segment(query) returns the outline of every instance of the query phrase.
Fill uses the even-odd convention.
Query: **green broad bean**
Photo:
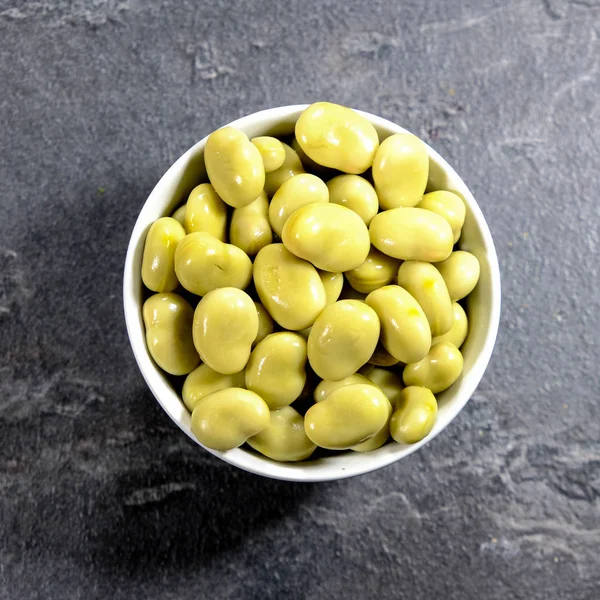
[[[420,208],[397,208],[382,212],[375,216],[370,225],[369,230],[371,242],[377,249],[391,257],[403,260],[417,260],[427,262],[441,262],[450,256],[453,246],[453,235],[451,227],[443,217],[431,211]]]
[[[372,246],[365,261],[355,269],[346,272],[345,275],[349,283],[356,291],[364,294],[368,294],[373,291],[391,283],[396,278],[401,261],[398,260],[384,254]]]
[[[230,237],[231,243],[239,248],[249,256],[254,256],[264,247],[272,243],[273,239],[273,235],[268,217],[269,206],[269,202],[264,190],[255,201],[246,206],[234,209],[231,220],[230,229]]]
[[[427,355],[420,361],[405,366],[403,373],[404,383],[408,386],[420,386],[428,388],[435,394],[439,393],[447,389],[456,382],[462,372],[463,366],[463,356],[456,346],[449,342],[442,342],[432,346]]]
[[[245,371],[245,387],[260,395],[267,404],[270,410],[275,410],[290,404],[300,396],[306,382],[307,342],[300,334],[289,332],[278,332],[269,335],[257,345],[252,352]]]
[[[271,417],[267,406],[260,396],[249,390],[234,387],[220,390],[209,395],[196,405],[192,413],[191,424],[192,431],[203,446],[218,451],[226,451],[240,446],[251,437],[256,435],[269,426]]]
[[[462,306],[457,302],[453,302],[453,324],[450,330],[443,335],[432,338],[432,346],[441,342],[449,342],[460,349],[466,338],[468,331],[468,318]]]
[[[377,132],[371,123],[352,109],[328,102],[317,102],[305,109],[296,123],[295,132],[296,139],[306,155],[318,164],[352,174],[359,174],[364,172],[372,165],[379,143]]]
[[[409,292],[417,301],[423,310],[428,320],[432,336],[443,335],[449,331],[453,323],[453,317],[452,302],[443,278],[435,266],[430,263],[418,261],[406,261],[399,267],[397,280],[398,284]]]
[[[318,177],[314,175],[306,173],[301,173],[285,181],[274,194],[268,209],[268,215],[271,226],[276,234],[281,237],[284,224],[292,213],[303,206],[314,203],[327,203],[329,200],[329,192],[325,183]]]
[[[436,398],[430,390],[423,387],[411,386],[403,390],[396,409],[393,413],[390,423],[390,432],[393,439],[397,442],[403,444],[411,444],[419,442],[429,434],[435,425],[438,408]]]
[[[307,205],[295,211],[286,221],[282,233],[282,240],[287,249],[298,257],[308,261],[321,270],[337,273],[348,271],[361,265],[367,258],[370,248],[369,234],[366,226],[358,215],[345,207],[329,203],[317,203]]]
[[[414,207],[421,201],[427,184],[429,172],[429,159],[426,146],[420,139],[410,133],[403,133],[390,136],[381,143],[374,158],[372,173],[378,198],[381,209],[385,210],[403,207]]]
[[[329,306],[338,300],[342,291],[344,281],[344,277],[342,273],[333,273],[325,271],[318,271],[319,277],[320,277],[324,287],[326,295],[326,305]]]
[[[460,250],[454,252],[445,260],[435,265],[441,274],[445,282],[451,298],[454,302],[460,300],[472,292],[478,282],[480,275],[480,265],[478,260],[473,254]]]
[[[182,286],[192,293],[203,296],[212,290],[223,287],[233,287],[245,290],[252,278],[252,263],[247,254],[233,244],[225,244],[210,234],[202,232],[194,232],[186,235],[177,246],[175,253],[175,272]]]
[[[448,222],[452,229],[453,233],[453,240],[455,244],[460,237],[466,214],[466,208],[464,202],[458,195],[448,191],[434,191],[424,195],[417,207],[432,211],[440,215]]]
[[[176,220],[185,228],[186,205],[184,204],[177,209],[172,213],[171,218],[173,218]]]
[[[253,343],[253,347],[260,342],[266,337],[274,331],[274,324],[273,320],[266,309],[261,303],[255,302],[255,304],[257,311],[259,322],[258,334]]]
[[[334,177],[326,183],[329,190],[329,200],[331,203],[338,204],[356,212],[361,218],[367,226],[378,212],[379,208],[379,203],[377,195],[372,185],[364,178],[358,175],[345,174]]]
[[[324,380],[338,381],[353,374],[369,360],[376,348],[380,332],[379,319],[375,311],[363,302],[352,300],[341,300],[324,309],[315,321],[308,338],[307,350],[309,363],[317,375]]]
[[[324,400],[311,406],[305,416],[305,430],[307,435],[316,445],[326,449],[339,450],[349,449],[368,440],[380,432],[387,422],[391,408],[389,402],[381,390],[371,384],[354,384],[336,389]]]
[[[256,256],[253,267],[254,284],[261,302],[275,322],[285,329],[296,331],[312,326],[317,317],[325,308],[327,300],[324,286],[316,268],[311,264],[293,255],[281,244],[272,244],[262,249]]]
[[[266,174],[264,188],[268,196],[272,198],[276,191],[280,188],[282,184],[290,178],[299,174],[306,173],[300,159],[296,152],[288,145],[282,142],[285,154],[285,158],[283,163],[278,169]]]
[[[252,345],[257,336],[259,324],[256,306],[248,294],[240,289],[229,287],[225,287],[211,291],[202,298],[195,310],[193,322],[193,339],[195,347],[203,362],[219,373],[226,374],[236,373],[244,369],[249,359]]]
[[[208,183],[204,183],[194,188],[190,194],[186,203],[185,222],[185,229],[187,233],[200,232],[204,232],[209,234],[224,242],[226,241],[227,223],[227,206],[217,194],[212,185]]]
[[[187,301],[176,293],[158,293],[147,299],[142,308],[142,315],[145,327],[147,348],[150,354],[158,366],[169,374],[176,375],[185,375],[191,372],[198,364],[200,360],[192,339],[192,326],[194,311]]]
[[[373,383],[366,377],[358,372],[340,380],[334,381],[322,380],[316,387],[314,391],[313,396],[315,402],[320,402],[324,400],[336,389],[350,385],[362,384],[369,385]]]
[[[386,350],[395,358],[404,363],[416,362],[426,356],[431,344],[431,330],[426,316],[421,307],[411,294],[400,286],[389,285],[372,292],[366,297],[366,303],[374,309],[378,316],[381,323],[381,341]]]
[[[245,374],[243,370],[239,372],[230,374],[221,374],[205,364],[201,364],[188,375],[184,382],[182,390],[182,397],[186,406],[191,412],[202,399],[211,394],[217,391],[233,387],[245,387]]]
[[[260,153],[263,163],[265,173],[270,173],[281,167],[285,160],[285,151],[282,142],[276,138],[268,136],[260,136],[252,139],[251,142],[256,146]]]
[[[143,283],[149,289],[156,292],[166,292],[173,291],[179,284],[174,267],[176,249],[179,243],[185,236],[185,231],[178,221],[170,217],[163,217],[153,223],[148,232],[146,239],[143,253],[141,274]]]
[[[207,139],[204,155],[206,168],[209,179],[216,192],[225,203],[235,208],[245,206],[253,202],[263,190],[265,183],[265,171],[261,154],[256,146],[252,144],[244,132],[229,126],[220,129],[211,134]]]
[[[247,443],[255,450],[273,460],[281,462],[295,462],[308,459],[317,446],[307,437],[304,426],[304,418],[290,405],[271,412],[270,424],[259,433],[252,437],[248,438]]]

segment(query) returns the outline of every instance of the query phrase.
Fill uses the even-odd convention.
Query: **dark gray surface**
[[[0,598],[29,598],[260,598],[359,599],[382,598],[591,599],[600,597],[600,502],[599,253],[600,6],[596,0],[473,1],[391,2],[230,2],[79,0],[0,1]],[[217,126],[258,109],[325,98],[383,115],[421,135],[456,167],[478,199],[495,238],[503,275],[503,321],[489,372],[467,408],[441,436],[411,458],[369,476],[332,484],[297,485],[260,479],[218,462],[185,438],[155,403],[137,370],[127,339],[121,309],[121,274],[128,237],[140,207],[159,177],[183,151]]]

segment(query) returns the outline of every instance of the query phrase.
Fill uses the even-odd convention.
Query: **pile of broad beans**
[[[148,230],[142,262],[142,280],[151,293],[142,309],[148,350],[158,366],[171,375],[186,376],[180,395],[192,415],[192,430],[203,446],[223,451],[246,444],[278,462],[306,460],[319,447],[329,450],[373,451],[391,439],[404,445],[418,442],[430,433],[437,417],[437,394],[449,388],[462,375],[463,359],[460,349],[469,331],[467,315],[460,302],[475,288],[480,274],[477,257],[458,248],[466,211],[463,199],[448,190],[425,192],[430,172],[426,145],[413,134],[397,134],[380,141],[374,126],[354,110],[322,101],[308,107],[297,120],[293,140],[262,136],[250,140],[243,132],[228,126],[209,135],[203,156],[209,181],[198,185],[174,215],[158,219]]]

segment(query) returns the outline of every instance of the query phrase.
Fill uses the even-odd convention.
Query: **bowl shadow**
[[[294,483],[260,477],[224,463],[181,435],[174,424],[167,423],[164,412],[155,404],[150,392],[137,395],[143,400],[143,406],[134,406],[135,419],[145,419],[141,430],[149,432],[148,439],[138,443],[129,458],[133,464],[146,466],[131,469],[115,478],[111,486],[100,494],[92,510],[91,521],[102,525],[96,531],[91,544],[94,567],[132,576],[139,575],[152,576],[153,570],[167,565],[174,570],[207,565],[226,553],[234,552],[244,546],[245,540],[294,512],[299,503],[315,493],[315,484]]]

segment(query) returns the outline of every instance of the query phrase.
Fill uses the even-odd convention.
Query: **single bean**
[[[288,145],[282,142],[285,154],[285,158],[283,163],[278,169],[266,174],[264,188],[268,196],[272,198],[275,193],[285,181],[292,177],[305,172],[304,168],[296,152]]]
[[[401,261],[398,260],[384,254],[372,246],[365,261],[355,269],[346,272],[345,275],[352,288],[361,293],[367,294],[373,291],[391,283],[396,278]]]
[[[329,200],[329,192],[325,183],[317,176],[310,174],[299,174],[286,180],[274,194],[268,209],[269,220],[274,232],[281,237],[284,224],[292,213],[303,206],[314,203],[327,203]]]
[[[281,244],[272,244],[262,249],[255,258],[253,269],[254,282],[260,300],[271,316],[282,327],[289,330],[298,331],[311,326],[326,305],[326,292],[316,268],[308,262],[294,256]]]
[[[436,262],[444,260],[451,255],[453,244],[453,235],[451,227],[443,217],[431,211],[420,208],[397,208],[382,212],[375,216],[370,225],[369,230],[372,244],[383,253],[402,260],[418,260],[428,262]]]
[[[259,323],[255,304],[247,293],[237,288],[225,287],[210,292],[202,298],[195,310],[193,324],[193,336],[194,344],[203,362],[220,373],[225,374],[237,373],[245,367],[250,356],[251,346],[257,336]]]
[[[245,387],[245,375],[244,371],[224,375],[214,370],[206,364],[201,364],[188,375],[183,383],[182,396],[183,400],[187,408],[192,411],[201,400],[210,394],[217,391],[233,387]]]
[[[269,206],[269,202],[265,192],[263,191],[256,200],[247,206],[234,209],[231,220],[230,229],[230,237],[231,243],[238,247],[248,255],[253,256],[257,254],[262,248],[272,243],[273,239],[273,235],[268,217]]]
[[[452,229],[453,233],[453,240],[455,244],[460,237],[466,214],[466,208],[464,202],[457,194],[447,191],[434,191],[424,195],[417,207],[432,211],[440,215],[448,222]]]
[[[217,194],[212,185],[208,183],[204,183],[194,188],[190,194],[186,203],[185,224],[186,233],[199,232],[204,232],[210,234],[224,243],[226,239],[227,223],[227,206]]]
[[[224,127],[211,134],[207,141],[204,154],[206,168],[209,179],[215,190],[224,202],[235,208],[248,205],[258,197],[264,188],[265,180],[265,171],[261,154],[256,146],[252,144],[245,133],[232,127]]]
[[[321,165],[339,170],[346,173],[359,174],[364,172],[373,164],[373,160],[379,144],[377,132],[369,121],[351,109],[339,105],[326,102],[317,102],[308,107],[301,115],[296,123],[295,136],[305,153],[313,160]]]
[[[453,324],[450,330],[446,334],[432,338],[432,346],[441,342],[449,342],[460,349],[466,338],[468,331],[468,318],[462,306],[457,302],[453,302]]]
[[[369,360],[375,349],[380,335],[380,325],[376,312],[365,303],[354,300],[341,300],[326,308],[317,318],[309,335],[307,349],[309,363],[317,375],[325,380],[338,381],[353,374]]]
[[[171,218],[173,218],[176,220],[185,228],[186,205],[184,204],[177,209],[172,213]]]
[[[255,302],[255,304],[257,311],[259,322],[258,334],[253,343],[253,347],[260,342],[266,337],[274,331],[274,324],[273,320],[266,309],[261,303]]]
[[[192,413],[191,426],[192,431],[202,445],[208,448],[220,451],[226,451],[241,446],[249,438],[259,433],[269,426],[271,417],[267,405],[258,395],[251,391],[236,387],[219,390],[205,397],[194,409]]]
[[[379,203],[377,195],[372,185],[364,178],[358,175],[343,174],[335,177],[327,182],[327,186],[329,190],[329,202],[341,205],[354,211],[360,216],[367,226],[378,212],[379,208]]]
[[[441,274],[445,282],[452,300],[455,301],[460,300],[472,292],[479,280],[480,274],[480,265],[478,259],[471,253],[464,251],[455,251],[445,260],[435,265]]]
[[[430,351],[422,360],[405,366],[403,376],[404,383],[408,386],[420,386],[428,388],[435,394],[442,392],[456,382],[462,372],[463,366],[463,356],[456,346],[449,342],[441,342],[431,347]]]
[[[290,405],[271,412],[270,424],[258,434],[248,439],[247,442],[253,449],[274,460],[282,462],[293,462],[307,459],[317,447],[307,436],[304,427],[304,418]]]
[[[174,258],[177,245],[185,236],[185,231],[178,221],[169,217],[159,219],[153,223],[148,232],[145,243],[142,261],[142,280],[146,287],[155,292],[168,292],[173,290],[179,285],[174,266]]]
[[[299,334],[290,332],[278,332],[269,335],[257,345],[252,352],[245,371],[245,378],[246,388],[251,390],[260,395],[267,404],[270,410],[274,410],[290,404],[300,396],[306,382],[306,374],[307,344],[304,338]]]
[[[377,434],[387,422],[391,408],[388,400],[378,388],[371,384],[355,384],[336,389],[324,400],[313,405],[307,412],[305,416],[305,430],[309,438],[318,446],[329,449],[338,450],[347,449],[366,441]]]
[[[369,233],[363,221],[356,213],[339,205],[327,203],[317,203],[305,206],[295,211],[287,220],[283,228],[282,240],[287,249],[300,258],[307,260],[322,270],[337,273],[348,271],[357,267],[365,261],[370,249]]]
[[[256,146],[260,153],[262,158],[265,173],[269,173],[274,171],[282,166],[285,160],[285,151],[282,142],[276,138],[268,136],[260,136],[252,139],[251,142]]]
[[[192,339],[192,324],[194,311],[187,301],[177,294],[171,293],[158,293],[147,299],[142,307],[142,314],[146,332],[146,340],[149,353],[160,368],[173,375],[185,375],[192,371],[198,364],[200,360]]]
[[[350,385],[363,384],[370,385],[373,383],[366,377],[359,373],[355,373],[341,380],[335,381],[322,380],[316,387],[313,394],[314,400],[316,402],[320,402],[324,400],[336,389]]]
[[[395,358],[404,363],[416,362],[426,356],[431,344],[431,331],[425,314],[416,300],[403,287],[390,285],[371,292],[366,299],[366,303],[374,309],[380,319],[382,332],[381,340],[386,350]]]
[[[430,327],[432,336],[443,335],[449,331],[453,323],[453,316],[452,303],[444,280],[435,266],[430,263],[418,261],[406,261],[399,267],[397,284],[407,290],[418,302],[427,317]]]
[[[420,139],[410,133],[403,133],[390,136],[382,142],[374,158],[372,173],[380,206],[384,210],[402,207],[414,207],[421,201],[427,184],[429,172],[429,159],[426,146]]]
[[[241,289],[245,289],[251,281],[252,275],[252,263],[249,257],[239,248],[231,244],[226,244],[209,234],[202,232],[195,232],[185,236],[177,246],[175,253],[175,272],[182,286],[192,293],[203,296],[212,290],[223,287],[233,287]]]
[[[326,295],[326,301],[327,307],[338,300],[342,290],[344,282],[344,278],[342,273],[333,273],[325,271],[318,271],[319,277],[320,277],[324,287]]]
[[[404,444],[411,444],[421,441],[431,432],[436,421],[438,408],[436,398],[430,390],[423,387],[410,386],[404,389],[395,411],[392,416],[390,424],[390,433],[396,442]]]

